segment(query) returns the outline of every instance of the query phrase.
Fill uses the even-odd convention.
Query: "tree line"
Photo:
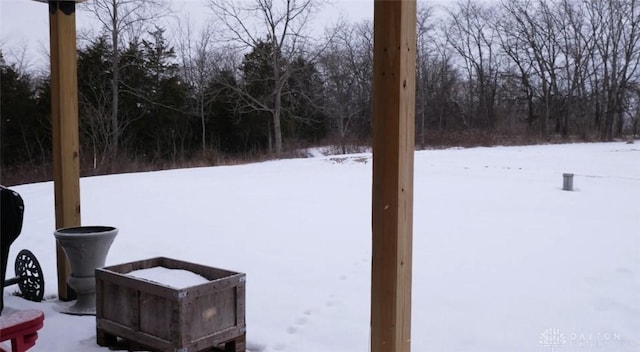
[[[354,22],[342,20],[328,27],[319,35],[310,20],[325,4],[323,0],[250,1],[208,0],[212,20],[195,30],[189,21],[182,21],[169,31],[158,23],[172,12],[164,0],[92,0],[81,9],[97,19],[103,30],[78,42],[79,110],[83,169],[98,172],[114,172],[124,160],[155,164],[202,160],[214,163],[222,156],[272,155],[278,157],[304,146],[331,144],[345,154],[351,145],[367,143],[371,133],[371,79],[373,67],[373,26],[370,21]],[[640,0],[506,0],[490,3],[473,0],[463,0],[440,9],[419,3],[417,29],[416,144],[425,148],[434,135],[470,131],[517,136],[530,135],[541,141],[556,137],[607,140],[636,134],[640,117]],[[51,151],[49,76],[28,70],[17,58],[4,58],[0,52],[2,175],[18,166],[39,167],[49,164]]]

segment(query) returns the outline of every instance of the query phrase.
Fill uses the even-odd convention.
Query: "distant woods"
[[[159,25],[175,17],[164,0],[93,0],[80,6],[80,15],[95,17],[103,31],[78,41],[78,71],[82,166],[85,174],[128,171],[124,163],[135,169],[212,164],[245,158],[280,157],[306,146],[331,145],[344,154],[368,142],[371,134],[371,79],[373,63],[373,23],[341,21],[320,32],[310,20],[326,5],[323,0],[261,1],[208,0],[211,22],[195,26],[184,19],[170,29]],[[523,136],[540,142],[551,139],[610,140],[637,134],[640,117],[640,0],[506,0],[498,2],[463,0],[443,8],[430,8],[419,2],[416,85],[416,146],[427,147],[457,136],[461,145],[472,144],[478,136],[503,136],[517,140]],[[0,53],[1,144],[2,179],[16,180],[27,168],[47,179],[51,148],[49,77],[26,66],[24,58]]]

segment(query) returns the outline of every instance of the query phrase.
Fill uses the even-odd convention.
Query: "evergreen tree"
[[[93,169],[96,169],[104,164],[111,144],[114,142],[111,127],[112,106],[111,75],[112,75],[110,61],[111,49],[104,35],[96,38],[85,47],[78,51],[78,85],[79,119],[81,134],[80,138],[81,146],[81,155],[91,156]]]
[[[276,96],[274,88],[278,83],[274,78],[272,63],[273,51],[274,49],[269,40],[265,41],[258,41],[252,51],[246,54],[240,67],[242,82],[239,97],[239,109],[241,116],[240,124],[244,130],[242,134],[245,141],[244,146],[245,150],[250,147],[251,149],[268,147],[270,152],[273,152],[274,140],[272,118],[276,103],[281,104]],[[251,139],[254,143],[248,143]],[[281,63],[280,67],[285,66]],[[278,76],[282,75],[281,71]]]
[[[179,156],[184,158],[186,150],[191,148],[192,139],[192,130],[190,126],[188,114],[183,113],[183,109],[186,104],[187,88],[179,77],[179,68],[175,61],[175,50],[169,46],[164,36],[165,29],[156,26],[154,31],[148,33],[149,39],[131,43],[128,49],[123,56],[124,60],[122,65],[123,79],[122,98],[123,104],[121,108],[122,116],[132,123],[131,130],[126,134],[127,140],[134,142],[133,149],[138,155],[146,155],[157,161],[170,159],[174,161]]]
[[[47,159],[50,149],[47,143],[50,139],[50,125],[47,120],[47,116],[42,113],[37,103],[35,86],[33,78],[28,74],[19,70],[16,66],[6,62],[0,52],[0,139],[1,147],[0,156],[2,169],[23,164],[35,165]]]
[[[326,118],[322,112],[320,107],[322,103],[323,83],[315,64],[302,57],[298,57],[291,65],[292,72],[285,88],[285,92],[283,106],[286,112],[284,116],[284,122],[286,127],[284,131],[286,137],[313,143],[319,142],[326,134]]]
[[[243,146],[243,137],[242,121],[236,108],[238,103],[235,91],[238,85],[233,71],[228,68],[217,73],[215,77],[207,84],[206,95],[216,97],[211,102],[208,109],[207,126],[206,126],[210,140],[207,144],[215,146],[221,151],[225,153],[235,153],[246,152],[249,150]]]

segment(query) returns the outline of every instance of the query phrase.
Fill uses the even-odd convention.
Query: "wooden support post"
[[[415,74],[416,52],[416,0],[376,0],[374,4],[374,61],[373,84],[373,165],[372,232],[373,236],[371,304],[371,352],[410,352],[411,343],[412,234],[413,226],[413,176],[415,133]]]
[[[79,155],[78,106],[77,81],[75,1],[49,1],[51,80],[53,162],[56,228],[80,226]],[[70,300],[75,298],[75,293],[67,284],[67,280],[70,274],[70,268],[65,254],[60,245],[56,243],[58,279],[58,295],[61,300]]]

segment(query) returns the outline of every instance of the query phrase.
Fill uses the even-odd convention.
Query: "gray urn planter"
[[[59,229],[54,232],[54,236],[63,249],[70,263],[71,274],[67,284],[76,291],[78,297],[74,304],[62,312],[77,315],[96,315],[96,293],[95,270],[105,266],[105,262],[108,251],[114,239],[118,232],[117,228],[104,226],[82,226]]]

